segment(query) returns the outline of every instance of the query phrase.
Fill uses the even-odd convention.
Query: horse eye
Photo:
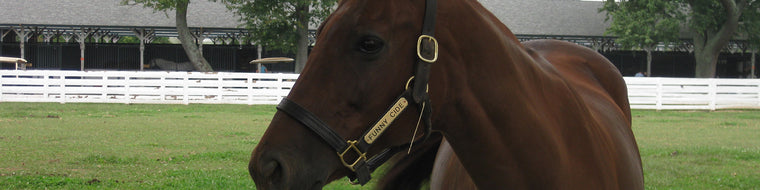
[[[379,52],[379,51],[383,49],[384,44],[382,40],[376,37],[364,37],[359,41],[358,46],[358,50],[364,53],[369,54],[375,54]]]

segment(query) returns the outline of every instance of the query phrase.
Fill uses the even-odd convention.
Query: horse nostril
[[[280,167],[279,163],[278,162],[273,160],[263,165],[262,169],[261,170],[263,176],[272,177],[277,171]]]
[[[283,176],[282,175],[283,170],[281,165],[278,161],[274,160],[270,160],[262,165],[261,170],[261,175],[269,180],[270,183],[274,185],[279,184],[280,184],[281,181]]]

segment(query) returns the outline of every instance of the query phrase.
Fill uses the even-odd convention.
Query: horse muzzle
[[[256,185],[256,188],[265,190],[270,189],[282,190],[289,189],[295,190],[314,189],[320,189],[325,185],[331,181],[330,177],[340,166],[330,162],[319,162],[326,160],[319,154],[310,154],[310,150],[290,151],[296,149],[274,148],[270,146],[260,145],[253,151],[251,159],[248,166],[249,172]],[[324,163],[322,164],[313,164],[315,163]]]
[[[313,168],[310,172],[309,167],[296,162],[292,159],[289,159],[281,153],[273,151],[261,151],[254,154],[249,164],[249,173],[256,184],[257,189],[294,189],[321,189],[325,182],[326,176],[320,176]]]

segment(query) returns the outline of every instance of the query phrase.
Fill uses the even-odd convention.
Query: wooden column
[[[86,28],[82,27],[79,31],[74,30],[74,34],[80,46],[80,70],[84,72],[85,66],[85,42],[88,37],[92,34],[98,31],[100,29],[90,28]]]
[[[5,29],[0,29],[0,44],[4,43],[3,42],[4,37],[12,31],[13,31],[12,29],[4,30]],[[2,49],[0,46],[0,55],[2,55]]]
[[[26,29],[22,26],[21,26],[17,28],[13,27],[10,28],[15,31],[17,35],[20,39],[19,44],[20,42],[20,58],[24,58],[25,60],[25,44],[30,38],[34,36],[34,31],[30,28]]]
[[[155,37],[155,29],[146,30],[145,28],[138,29],[136,28],[131,30],[133,31],[133,32],[140,41],[140,62],[139,69],[140,71],[144,71],[144,59],[145,43],[150,43]]]
[[[262,59],[262,45],[257,45],[257,59]],[[258,71],[261,67],[262,63],[257,63],[257,67],[254,69],[259,73],[263,72],[262,71]]]

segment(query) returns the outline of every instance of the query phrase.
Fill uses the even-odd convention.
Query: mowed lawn
[[[183,105],[16,103],[0,102],[0,189],[255,189],[246,169],[251,152],[264,132],[275,110],[274,106],[220,105]],[[644,111],[634,110],[634,130],[641,150],[647,188],[653,189],[760,189],[760,111],[749,110],[711,111]],[[325,189],[372,189],[371,184],[365,187],[353,186],[340,179]]]

